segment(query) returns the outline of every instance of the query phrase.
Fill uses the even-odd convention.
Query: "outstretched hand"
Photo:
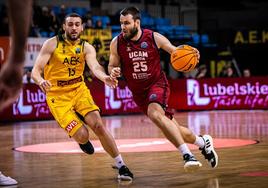
[[[21,89],[23,85],[22,83],[23,71],[23,65],[10,65],[12,64],[8,62],[4,64],[0,71],[0,111],[15,101],[18,97],[20,93]]]
[[[52,84],[47,80],[42,80],[39,84],[39,86],[44,93],[45,93],[50,90],[50,89],[52,86]]]
[[[200,59],[200,53],[198,49],[192,46],[190,46],[192,50],[194,51],[192,52],[195,52],[197,57],[198,63]],[[179,45],[180,46],[175,47],[178,48],[184,48],[185,45]],[[186,45],[187,46],[188,46],[190,45]]]
[[[121,76],[121,71],[120,67],[116,67],[112,68],[110,76],[113,78],[116,78]]]
[[[198,49],[193,47],[192,47],[197,56],[198,62],[200,59],[200,53]]]

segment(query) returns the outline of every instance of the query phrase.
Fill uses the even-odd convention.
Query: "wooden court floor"
[[[96,153],[91,156],[81,153],[32,153],[22,152],[11,150],[14,148],[26,145],[72,141],[67,136],[64,131],[59,128],[54,120],[48,121],[40,121],[13,123],[0,123],[0,170],[7,175],[11,176],[18,180],[19,184],[11,187],[30,188],[74,188],[101,187],[113,188],[123,187],[142,188],[146,187],[150,188],[167,187],[196,188],[268,188],[268,111],[259,111],[222,111],[180,112],[175,114],[175,118],[184,126],[188,126],[191,130],[197,134],[204,134],[208,133],[218,139],[242,139],[259,140],[257,144],[238,147],[220,148],[216,149],[220,159],[219,166],[215,169],[211,169],[207,164],[198,150],[193,150],[193,152],[199,160],[203,163],[203,167],[197,172],[193,173],[185,173],[183,169],[183,163],[181,155],[176,151],[144,152],[131,152],[121,153],[125,161],[134,174],[135,178],[132,183],[118,182],[116,178],[118,172],[110,167],[114,161],[105,153]],[[163,134],[143,115],[128,115],[124,116],[110,116],[103,117],[105,125],[116,139],[162,138]],[[97,139],[92,132],[90,136],[91,141]]]

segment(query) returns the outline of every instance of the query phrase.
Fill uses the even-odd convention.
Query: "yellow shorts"
[[[73,136],[80,127],[83,126],[83,122],[81,120],[77,115],[75,111],[84,117],[87,113],[92,111],[99,110],[99,108],[94,102],[89,90],[83,82],[80,86],[72,90],[58,96],[53,94],[55,96],[48,95],[46,99],[51,112],[55,119],[59,124],[69,135],[69,136]]]

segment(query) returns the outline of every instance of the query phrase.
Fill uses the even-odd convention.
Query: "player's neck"
[[[74,45],[80,42],[80,38],[76,39],[77,40],[73,40],[67,39],[69,38],[65,35],[67,34],[64,34],[63,37],[66,42],[70,44]]]

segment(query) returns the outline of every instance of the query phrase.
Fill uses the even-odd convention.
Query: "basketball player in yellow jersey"
[[[44,43],[32,71],[32,77],[34,80],[46,94],[47,99],[46,100],[52,114],[61,127],[79,144],[81,149],[86,153],[91,154],[95,153],[92,145],[89,141],[89,133],[87,128],[79,118],[76,113],[78,113],[84,117],[84,121],[93,131],[98,137],[103,147],[108,154],[115,159],[115,163],[119,171],[118,177],[122,180],[133,180],[133,175],[126,166],[118,150],[114,139],[104,126],[101,119],[98,106],[95,104],[89,90],[84,82],[83,73],[85,64],[86,62],[93,74],[110,87],[116,87],[118,81],[114,78],[112,78],[106,74],[102,66],[100,66],[96,58],[96,52],[93,46],[84,41],[80,40],[80,35],[83,29],[81,16],[75,13],[71,13],[64,18],[63,29],[65,32],[63,35],[51,38],[44,42]],[[41,77],[43,73],[45,77]]]

